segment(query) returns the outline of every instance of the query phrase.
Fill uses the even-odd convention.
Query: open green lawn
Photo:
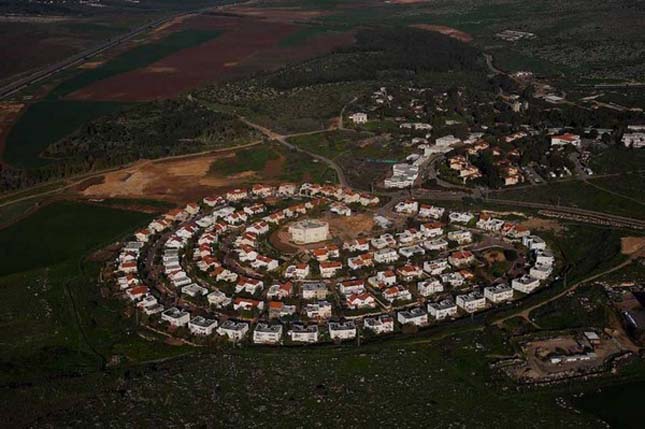
[[[3,156],[4,161],[18,168],[33,168],[41,166],[51,161],[40,157],[41,152],[49,145],[72,133],[86,123],[101,116],[128,107],[128,103],[57,100],[44,100],[31,105],[19,118],[11,130],[6,140],[6,146]]]
[[[167,56],[183,49],[199,45],[218,36],[220,32],[216,31],[196,30],[185,30],[172,33],[160,40],[146,43],[129,50],[124,53],[94,69],[84,71],[64,81],[48,94],[49,99],[61,97],[80,89],[94,82],[108,78],[115,75],[141,68],[160,60]]]

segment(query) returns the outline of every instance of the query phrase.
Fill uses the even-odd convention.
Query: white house
[[[249,324],[245,322],[231,320],[229,319],[222,323],[218,329],[217,328],[217,333],[222,336],[226,336],[231,341],[237,342],[242,340],[247,333],[249,329]]]
[[[581,145],[581,139],[579,135],[568,133],[564,133],[566,134],[556,135],[551,137],[551,146],[562,146],[570,144],[577,147]]]
[[[467,224],[474,218],[474,215],[468,212],[460,212],[454,211],[449,214],[449,218],[450,222],[454,223],[458,223]]]
[[[217,321],[213,319],[208,319],[202,316],[197,316],[188,322],[188,327],[192,335],[206,336],[211,335],[217,326]]]
[[[448,247],[448,242],[442,238],[438,238],[438,239],[431,240],[427,240],[423,242],[423,245],[427,250],[432,251],[442,251],[447,249]]]
[[[423,326],[427,325],[428,321],[428,314],[421,308],[416,307],[408,310],[400,311],[397,314],[397,318],[398,322],[402,325],[411,324],[418,326]]]
[[[456,242],[460,245],[471,243],[473,239],[471,232],[466,230],[458,230],[456,231],[452,231],[448,232],[447,236],[448,240]]]
[[[393,332],[394,328],[394,320],[390,315],[385,314],[374,317],[368,317],[363,320],[364,325],[365,329],[368,329],[379,335]]]
[[[445,211],[445,209],[441,207],[433,206],[431,205],[421,204],[419,208],[418,215],[419,217],[426,218],[437,219],[441,219]]]
[[[401,213],[408,214],[412,215],[417,213],[419,209],[419,205],[418,201],[412,200],[408,200],[399,202],[395,205],[394,209],[397,213]]]
[[[365,292],[358,294],[352,294],[347,296],[346,301],[347,307],[351,309],[355,309],[376,308],[376,301],[374,297],[370,294]]]
[[[440,236],[444,233],[443,224],[436,222],[431,223],[425,223],[420,226],[420,232],[427,238],[432,238]]]
[[[168,322],[171,326],[178,327],[185,326],[190,320],[190,315],[187,311],[181,310],[176,307],[173,307],[166,310],[161,313],[161,320]]]
[[[477,311],[485,308],[486,304],[486,300],[480,292],[475,290],[467,294],[459,295],[456,298],[456,302],[457,306],[461,308],[468,313],[473,313]]]
[[[295,342],[314,343],[318,342],[319,330],[317,325],[310,325],[306,326],[301,324],[294,324],[288,332],[291,341]]]
[[[507,285],[503,284],[497,285],[484,288],[484,297],[493,303],[498,303],[510,301],[513,299],[513,288]]]
[[[332,340],[344,340],[355,339],[357,331],[354,321],[349,320],[344,322],[330,322],[328,325],[329,333]]]
[[[518,291],[523,293],[528,294],[532,292],[539,287],[540,284],[539,279],[537,279],[528,275],[523,276],[512,280],[511,284],[512,288]]]
[[[431,275],[438,275],[442,273],[449,268],[448,260],[444,258],[440,258],[424,262],[424,266],[423,268],[425,272]]]
[[[304,311],[307,317],[311,319],[329,319],[332,315],[332,308],[331,304],[327,301],[316,301],[318,302],[306,304]]]
[[[448,317],[453,317],[457,315],[458,308],[456,304],[450,299],[446,299],[439,302],[429,303],[427,306],[428,311],[431,316],[437,320],[442,320]]]
[[[395,249],[385,248],[374,252],[374,262],[382,264],[391,263],[396,261],[400,258],[398,253]]]
[[[423,281],[417,282],[417,288],[421,296],[427,297],[433,294],[445,291],[443,285],[440,280],[434,278]]]
[[[231,304],[232,300],[230,297],[226,296],[226,294],[220,290],[216,289],[208,294],[207,297],[209,304],[215,306],[216,308],[220,308],[225,307]]]
[[[276,344],[280,342],[282,335],[283,329],[282,325],[278,324],[258,323],[253,333],[253,342],[259,344]]]

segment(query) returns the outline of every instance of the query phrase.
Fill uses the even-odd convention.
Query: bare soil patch
[[[437,32],[456,39],[466,43],[470,43],[474,38],[469,34],[460,30],[450,27],[441,25],[423,24],[415,24],[410,26],[412,27],[429,31]]]
[[[76,188],[76,192],[86,198],[99,199],[103,198],[156,199],[180,204],[201,199],[205,196],[224,191],[230,189],[255,183],[279,183],[279,175],[284,165],[284,159],[275,159],[260,172],[247,171],[231,175],[217,175],[209,171],[211,165],[214,161],[234,157],[235,150],[223,152],[174,160],[157,162],[145,160],[122,170],[107,173],[97,178],[88,179]]]
[[[554,219],[548,219],[532,217],[520,224],[532,230],[539,230],[556,232],[561,232],[565,230],[565,227],[558,221]]]
[[[621,252],[626,255],[632,255],[644,249],[645,249],[645,237],[623,237],[621,240]]]
[[[374,221],[372,216],[368,214],[354,214],[351,216],[340,216],[330,214],[322,217],[322,219],[328,222],[330,227],[330,233],[334,236],[344,241],[354,239],[359,236],[368,236],[373,228],[374,226]]]
[[[94,69],[98,67],[104,63],[104,61],[89,61],[84,63],[83,63],[77,67],[78,69],[85,70]]]
[[[245,6],[226,7],[227,12],[234,13],[240,15],[260,18],[267,21],[276,22],[288,23],[296,21],[305,21],[331,14],[331,12],[319,10],[304,10],[296,7],[272,8],[257,8]]]

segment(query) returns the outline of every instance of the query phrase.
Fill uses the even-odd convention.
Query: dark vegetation
[[[411,28],[385,28],[359,31],[356,36],[356,42],[353,46],[340,49],[329,55],[280,71],[267,79],[267,84],[279,90],[283,90],[320,84],[354,81],[364,81],[393,78],[412,79],[420,72],[435,72],[483,70],[482,58],[478,50],[463,43],[440,34]]]
[[[126,110],[99,118],[82,126],[76,133],[48,147],[44,154],[51,162],[44,166],[28,170],[22,170],[0,165],[0,190],[8,191],[93,170],[120,165],[143,158],[156,158],[194,152],[246,143],[259,136],[249,128],[232,115],[212,111],[194,102],[185,99],[160,101],[138,105]]]

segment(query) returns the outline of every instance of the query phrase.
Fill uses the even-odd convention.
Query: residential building
[[[354,321],[350,321],[338,322],[330,322],[328,325],[329,333],[332,340],[347,340],[356,338],[357,330]]]
[[[235,321],[230,319],[223,322],[217,330],[217,333],[222,336],[226,336],[231,341],[238,342],[242,340],[248,332],[249,328],[249,324],[245,322],[239,321]]]
[[[486,300],[480,291],[475,290],[469,293],[456,296],[456,302],[457,306],[461,308],[468,313],[473,313],[480,310],[484,309],[486,305]]]
[[[217,326],[217,321],[213,319],[209,319],[202,316],[197,316],[188,322],[188,327],[192,335],[208,336],[211,335]]]
[[[281,324],[258,323],[255,328],[253,335],[253,342],[259,344],[276,344],[280,342],[283,332],[283,328]]]
[[[437,320],[442,320],[449,317],[453,317],[457,315],[458,308],[452,299],[445,299],[438,302],[429,303],[427,306],[428,311],[431,316]]]
[[[161,313],[161,320],[168,322],[172,326],[177,327],[181,327],[186,325],[190,320],[190,313],[186,311],[180,309],[176,307],[173,307],[166,310]]]
[[[428,314],[421,308],[416,307],[411,309],[397,312],[397,318],[398,322],[402,325],[410,324],[418,326],[424,326],[428,324]]]
[[[364,328],[373,331],[377,335],[385,334],[386,333],[390,333],[394,331],[394,319],[390,315],[385,314],[374,317],[368,317],[363,320]]]
[[[291,341],[295,342],[314,343],[318,342],[319,330],[317,325],[313,324],[308,326],[300,324],[293,324],[288,332]]]
[[[505,284],[501,284],[497,285],[484,288],[484,297],[493,303],[498,303],[510,301],[513,299],[513,288]]]

